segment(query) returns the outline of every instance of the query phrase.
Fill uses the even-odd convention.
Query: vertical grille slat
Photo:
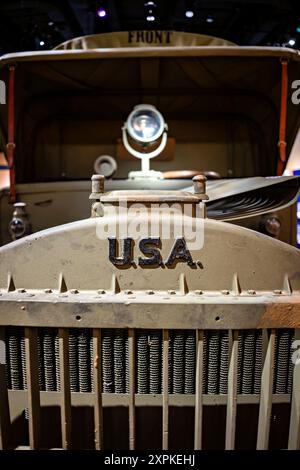
[[[28,398],[28,417],[29,439],[30,449],[39,449],[40,423],[40,401],[39,378],[38,349],[37,337],[38,335],[37,328],[29,328],[25,327],[25,352],[26,362]]]
[[[194,429],[194,450],[202,450],[202,436],[203,414],[203,374],[204,366],[203,362],[204,350],[204,338],[205,338],[203,330],[198,330],[196,333],[196,369],[195,392],[195,413],[194,422],[195,420]]]
[[[60,368],[61,408],[61,425],[62,445],[63,449],[70,449],[71,445],[71,400],[70,377],[69,350],[69,330],[60,327],[58,332],[59,338],[59,354]]]
[[[135,366],[136,368],[136,362],[135,358],[136,354],[135,349],[135,330],[129,328],[128,335],[128,354],[129,358],[128,362],[129,370],[129,450],[135,450],[136,431],[135,414],[135,395],[136,371]]]
[[[229,358],[228,381],[227,410],[226,408],[226,425],[225,446],[225,450],[233,450],[235,447],[236,421],[237,407],[237,386],[238,364],[238,340],[239,336],[237,331],[231,331],[228,340]]]
[[[272,330],[268,338],[268,332],[264,329],[264,336],[263,340],[266,344],[266,352],[263,365],[262,376],[262,382],[260,398],[257,440],[257,450],[267,450],[269,443],[270,426],[272,405],[272,395],[274,375],[275,349],[275,330]]]
[[[94,425],[95,445],[95,449],[99,450],[103,449],[103,419],[102,396],[102,371],[101,354],[102,350],[101,345],[102,341],[101,334],[101,330],[95,328],[91,337],[90,345],[91,357],[91,365],[92,389],[94,393]]]
[[[169,446],[169,376],[170,378],[169,370],[169,366],[170,362],[169,353],[170,349],[169,344],[169,330],[163,330],[163,368],[162,366],[163,372],[163,390],[162,388],[163,396],[162,431],[162,450],[168,450]]]

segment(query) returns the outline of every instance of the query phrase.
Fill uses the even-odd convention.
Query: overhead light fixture
[[[129,177],[131,178],[142,177],[150,177],[161,178],[162,176],[161,172],[156,172],[150,169],[150,159],[158,156],[165,148],[167,141],[167,132],[168,128],[162,115],[154,106],[147,104],[141,104],[134,107],[133,111],[129,115],[122,129],[122,135],[123,143],[127,151],[132,155],[141,160],[141,172],[130,172]],[[128,135],[132,140],[140,150],[133,148],[128,139]],[[151,147],[159,142],[159,138],[161,141],[158,146],[152,151]]]
[[[213,23],[214,22],[214,18],[210,15],[208,17],[207,15],[206,22],[209,23]]]
[[[288,43],[290,46],[294,46],[296,44],[296,40],[292,38],[288,41]]]
[[[150,22],[155,21],[155,16],[153,15],[147,15],[146,19]]]
[[[97,12],[97,16],[100,18],[105,18],[107,16],[107,12],[103,7],[99,7],[101,8],[98,8]]]
[[[194,12],[192,10],[188,10],[185,12],[185,16],[188,18],[192,18],[194,16]]]
[[[149,2],[145,2],[144,6],[147,7],[156,7],[156,4],[152,1],[147,1]]]

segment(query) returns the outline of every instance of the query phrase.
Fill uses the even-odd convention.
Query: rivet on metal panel
[[[155,294],[154,293],[154,291],[152,290],[146,290],[146,294],[151,295]]]

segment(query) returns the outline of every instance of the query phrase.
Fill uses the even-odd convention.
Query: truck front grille
[[[0,447],[16,447],[27,440],[31,448],[61,446],[65,448],[157,448],[161,442],[163,449],[174,448],[243,448],[243,441],[250,448],[264,449],[268,448],[299,447],[299,417],[294,408],[298,406],[299,374],[292,361],[293,340],[299,338],[299,329],[257,330],[120,329],[57,328],[13,327],[0,327],[0,340],[5,342],[6,363],[0,365]],[[22,417],[23,426],[29,432],[14,443],[10,443],[11,427]],[[280,426],[281,441],[274,441],[274,426]],[[41,444],[40,429],[46,430],[45,444]],[[56,423],[48,424],[55,418],[55,411],[60,411]],[[82,442],[83,436],[90,436],[90,443]],[[148,424],[152,422],[153,432],[148,432]],[[83,412],[80,421],[76,421],[79,411]],[[47,427],[39,424],[46,419]],[[187,430],[181,434],[182,425]]]
[[[162,350],[162,332],[153,330],[136,330],[135,339],[135,394],[159,394],[163,393],[162,368],[163,355]],[[169,371],[168,386],[170,394],[195,394],[196,346],[196,332],[191,330],[170,330],[169,335]],[[128,330],[120,329],[103,329],[102,334],[102,393],[129,394]],[[203,345],[202,389],[204,394],[212,395],[227,394],[229,355],[229,334],[227,330],[210,330],[203,333]],[[245,330],[239,333],[238,346],[237,394],[260,394],[263,357],[262,330]],[[70,387],[71,392],[93,392],[93,367],[92,330],[86,329],[70,329],[68,334]],[[40,391],[60,391],[58,332],[55,328],[40,328],[38,332],[38,343],[39,383]],[[6,335],[7,388],[14,390],[27,390],[26,374],[24,328],[16,327],[8,327]],[[283,329],[277,332],[275,339],[275,358],[273,394],[291,394],[293,370],[291,355],[293,351],[291,347],[294,336],[293,330]]]

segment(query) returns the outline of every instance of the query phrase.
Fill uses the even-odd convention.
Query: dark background
[[[151,2],[144,0],[108,0],[104,1],[78,0],[61,0],[45,1],[23,0],[0,0],[0,54],[17,51],[50,49],[68,39],[79,36],[104,32],[131,30],[156,29],[184,31],[221,37],[242,45],[286,46],[300,48],[300,0],[294,0],[241,0],[237,1],[193,0],[155,0]],[[106,14],[101,18],[96,14],[101,8]],[[185,15],[188,10],[194,15],[189,18]],[[152,21],[147,21],[147,16],[152,17]]]

